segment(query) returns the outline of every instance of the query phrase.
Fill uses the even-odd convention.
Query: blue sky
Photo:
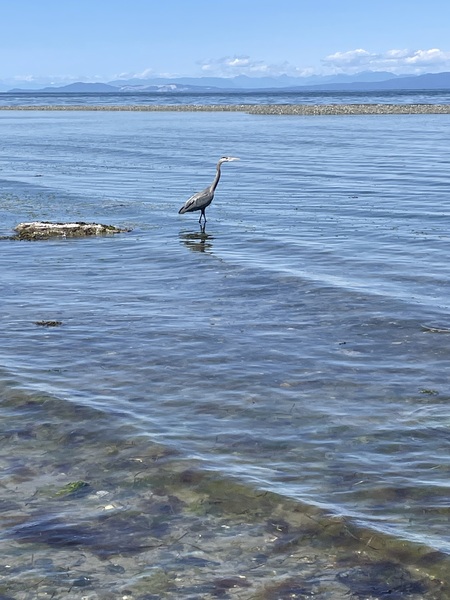
[[[257,76],[282,74],[297,75],[352,73],[367,70],[387,70],[397,74],[417,74],[428,72],[450,71],[450,0],[372,0],[185,0],[5,0],[0,8],[0,81],[24,80],[49,82],[92,81],[109,81],[119,78],[168,76],[231,76],[243,74]]]

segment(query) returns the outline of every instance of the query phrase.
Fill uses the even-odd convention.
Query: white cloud
[[[333,66],[336,65],[341,68],[347,66],[353,67],[362,64],[366,64],[372,60],[377,55],[372,54],[367,51],[363,49],[355,49],[355,50],[344,52],[337,52],[333,54],[328,56],[323,60],[324,64]]]
[[[199,62],[201,74],[205,76],[228,77],[243,75],[255,77],[286,75],[296,77],[310,77],[315,75],[354,74],[363,71],[387,71],[395,74],[416,75],[428,72],[437,72],[450,71],[450,52],[437,48],[409,50],[396,48],[377,53],[360,47],[348,51],[337,51],[327,56],[315,65],[295,65],[288,61],[271,62],[255,59],[247,55],[233,55]],[[35,87],[40,84],[62,85],[78,81],[104,81],[133,79],[144,79],[160,77],[169,79],[186,75],[186,73],[162,72],[152,68],[146,68],[139,71],[123,72],[112,76],[98,75],[73,75],[57,76],[49,75],[41,76],[28,74],[7,79],[3,79],[2,83],[10,83],[12,87],[28,85]],[[200,74],[198,73],[190,73],[191,77]]]
[[[421,65],[442,65],[443,63],[447,64],[447,68],[450,63],[450,52],[444,52],[439,49],[431,49],[427,50],[419,50],[415,51],[412,55],[406,57],[406,61],[408,64]]]
[[[228,66],[232,68],[237,67],[252,67],[249,57],[235,57],[230,59],[225,59],[225,61],[228,65]]]
[[[338,51],[325,57],[322,61],[322,68],[296,66],[286,61],[279,63],[268,63],[262,60],[257,60],[245,55],[229,56],[200,62],[201,70],[204,75],[223,77],[233,77],[238,75],[257,76],[275,76],[285,74],[291,76],[331,75],[340,73],[351,75],[363,71],[387,71],[397,74],[419,74],[427,72],[435,72],[450,71],[450,52],[435,48],[425,50],[391,49],[381,52],[372,52],[362,48],[358,48],[348,51]]]
[[[252,59],[248,56],[234,56],[232,57],[224,57],[200,62],[202,72],[207,75],[221,77],[232,77],[240,75],[255,76],[275,76],[285,74],[295,76],[302,76],[310,74],[310,69],[306,69],[298,68],[286,61],[281,63],[271,64],[265,62],[261,60],[256,60]]]
[[[344,52],[337,52],[326,57],[322,62],[326,70],[335,73],[345,73],[352,74],[361,70],[382,71],[386,70],[398,74],[419,74],[427,72],[437,72],[450,70],[450,53],[436,48],[425,50],[391,49],[381,53],[374,53],[360,48]]]
[[[16,76],[12,77],[13,81],[17,81],[32,82],[37,81],[35,80],[39,79],[32,75],[26,75],[20,76],[22,75],[18,75]]]
[[[33,87],[47,85],[56,85],[61,86],[80,81],[89,82],[101,82],[106,79],[100,75],[66,75],[62,76],[56,75],[28,75],[18,75],[3,79],[2,82],[14,86],[23,86],[28,84]]]
[[[147,68],[142,71],[138,72],[133,71],[127,72],[122,72],[114,75],[110,78],[116,80],[123,79],[134,79],[132,78],[144,79],[158,76],[153,69]]]

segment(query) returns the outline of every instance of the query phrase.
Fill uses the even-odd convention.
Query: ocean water
[[[232,113],[0,112],[0,230],[1,240],[0,387],[3,404],[1,457],[4,468],[4,517],[2,577],[4,597],[32,598],[36,584],[43,597],[132,598],[231,598],[352,597],[445,598],[436,581],[449,583],[439,570],[450,554],[449,503],[450,220],[449,115],[269,117]],[[16,223],[34,220],[103,222],[126,228],[126,233],[104,237],[26,242],[11,239]],[[187,196],[211,183],[218,157],[236,155],[241,162],[225,164],[204,232],[199,227],[197,214],[177,215]]]
[[[450,90],[443,90],[386,90],[365,92],[361,91],[314,91],[292,92],[284,90],[263,90],[227,92],[223,91],[202,93],[180,92],[161,92],[83,93],[72,93],[12,92],[0,93],[0,106],[87,105],[184,105],[259,104],[362,104],[366,103],[397,104],[448,104],[450,100]]]

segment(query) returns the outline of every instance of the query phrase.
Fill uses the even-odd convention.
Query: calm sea
[[[393,598],[445,598],[427,586],[427,571],[443,563],[450,552],[449,409],[450,335],[450,115],[278,117],[228,113],[157,113],[0,111],[0,220],[1,250],[0,377],[3,481],[2,588],[6,597],[35,598],[33,588],[65,598],[349,598],[375,598],[394,590]],[[103,222],[127,228],[130,232],[108,237],[27,242],[9,239],[17,222],[34,220]],[[204,233],[199,230],[198,214],[177,215],[187,196],[209,185],[221,155],[240,156],[240,162],[225,164]],[[2,103],[49,103],[49,97],[1,95]],[[336,95],[312,95],[294,102],[350,102]],[[94,96],[85,103],[125,103],[123,98]],[[298,514],[321,526],[308,536]],[[404,583],[416,555],[421,574]],[[390,94],[371,101],[403,102]],[[442,94],[425,94],[429,101],[444,102]],[[173,96],[173,102],[194,103],[193,98]],[[63,101],[80,105],[80,95]]]
[[[357,104],[365,103],[402,104],[420,103],[429,104],[448,104],[450,100],[450,90],[403,90],[368,92],[319,91],[287,92],[283,90],[263,91],[212,92],[197,94],[186,92],[142,92],[106,93],[102,94],[90,93],[44,93],[34,92],[0,93],[0,106],[88,105],[183,105],[260,104]]]

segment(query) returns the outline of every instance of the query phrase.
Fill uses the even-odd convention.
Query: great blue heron
[[[215,190],[219,182],[221,174],[220,168],[222,163],[240,160],[239,158],[233,157],[221,157],[216,166],[217,171],[214,179],[211,185],[202,191],[191,196],[179,210],[179,214],[183,214],[187,212],[201,211],[199,221],[200,225],[203,217],[204,221],[204,224],[206,224],[205,210],[213,200]]]

